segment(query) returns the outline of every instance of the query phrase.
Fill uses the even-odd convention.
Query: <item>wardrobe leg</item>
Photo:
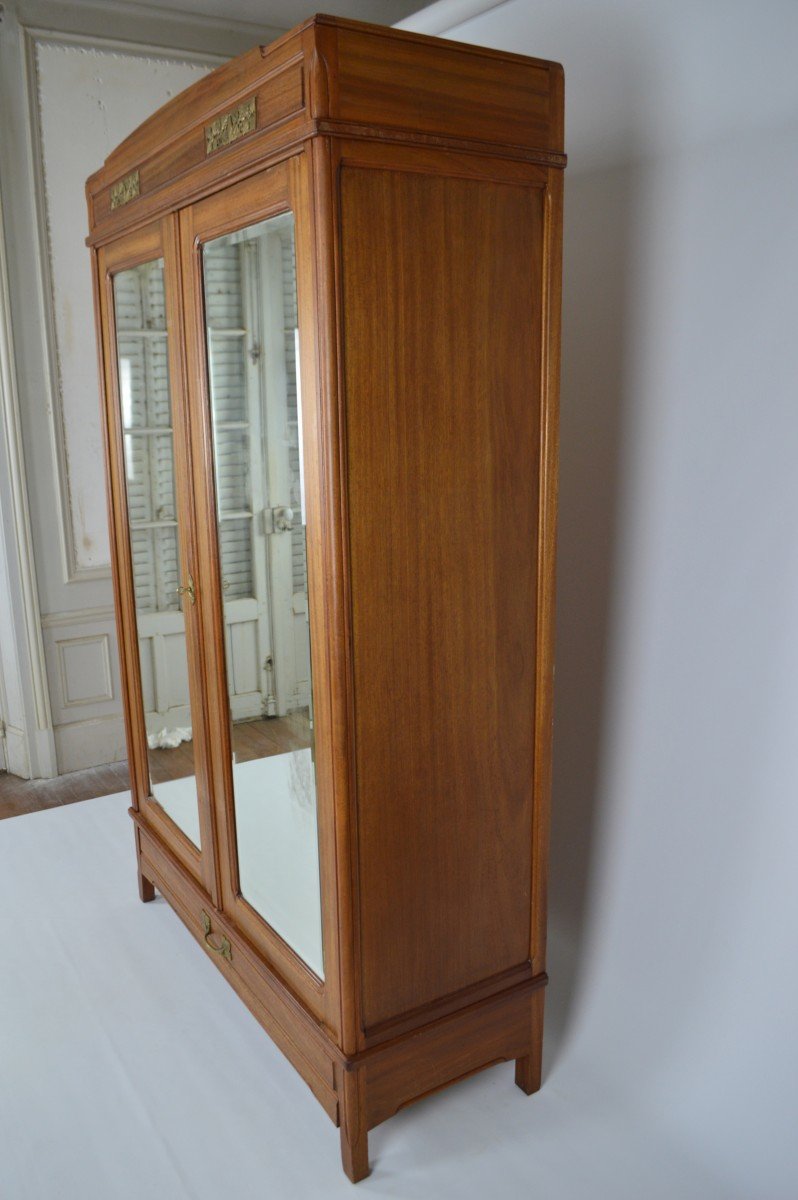
[[[363,1078],[361,1072],[356,1070],[341,1070],[341,1086],[339,1090],[341,1151],[344,1171],[352,1183],[356,1183],[369,1175],[368,1150],[368,1137],[365,1119]]]
[[[531,1001],[532,1034],[529,1054],[516,1059],[515,1080],[516,1085],[529,1096],[540,1089],[541,1083],[543,1017],[545,989],[541,987],[532,994]]]
[[[138,879],[139,893],[141,901],[145,903],[151,901],[155,898],[155,888],[152,882],[144,876],[139,865],[138,874]]]

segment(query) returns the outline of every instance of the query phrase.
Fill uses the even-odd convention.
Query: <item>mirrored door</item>
[[[319,980],[324,974],[311,667],[303,441],[294,214],[285,208],[239,227],[194,239],[194,265],[201,287],[201,355],[213,477],[209,516],[216,534],[211,545],[220,586],[217,634],[223,653],[225,734],[227,813],[235,897],[253,917],[266,923]]]
[[[197,715],[198,682],[192,661],[192,610],[196,597],[191,551],[191,505],[186,485],[188,448],[180,387],[175,385],[175,364],[180,362],[180,348],[175,343],[174,301],[170,300],[161,226],[147,234],[134,236],[130,245],[119,243],[106,254],[109,349],[108,415],[112,447],[116,445],[117,551],[122,602],[129,607],[128,635],[120,649],[126,672],[131,711],[139,713],[131,755],[131,779],[140,806],[150,811],[195,873],[200,873],[201,851],[206,850],[198,788]]]

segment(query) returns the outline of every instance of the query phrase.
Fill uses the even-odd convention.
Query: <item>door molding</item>
[[[7,701],[10,681],[21,698],[30,690],[30,713],[23,698],[21,715],[22,727],[15,730],[23,737],[6,741],[7,768],[26,777],[55,774],[55,755],[34,558],[14,349],[2,190],[0,193],[0,421],[2,425],[2,476],[7,481],[5,489],[0,489],[0,508],[7,504],[12,535],[0,530],[0,551],[9,586],[12,644],[0,637],[0,665],[4,678],[4,720],[11,725]],[[25,651],[24,667],[20,660],[20,651]],[[26,676],[31,687],[25,688]]]

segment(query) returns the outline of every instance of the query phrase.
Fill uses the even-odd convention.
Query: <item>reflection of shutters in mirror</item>
[[[292,644],[294,655],[294,673],[293,677],[295,706],[302,708],[311,703],[309,639],[308,634],[306,542],[300,490],[300,456],[301,432],[298,419],[297,342],[297,304],[293,241],[287,235],[281,238],[283,279],[285,359],[287,374],[287,415],[289,438],[289,461],[291,481],[290,504],[295,514],[292,535],[292,575],[293,585],[292,606],[294,633]]]
[[[143,700],[148,732],[154,733],[165,726],[190,725],[184,627],[176,589],[179,584],[179,562],[173,464],[173,436],[170,404],[163,262],[154,262],[118,274],[115,283],[115,311],[118,336],[119,381],[124,431],[131,548],[140,644]]]
[[[300,620],[306,624],[304,536],[302,528],[289,535],[293,551],[286,579],[279,578],[268,549],[270,505],[290,505],[299,517],[299,465],[295,352],[296,306],[292,239],[275,233],[257,240],[231,239],[205,247],[203,263],[213,409],[220,553],[223,580],[229,687],[234,720],[285,713],[308,702],[309,666],[292,646],[292,654],[274,656],[273,621],[295,591],[302,591]],[[275,292],[265,286],[264,273],[272,270],[272,262],[278,266],[281,284]],[[276,476],[283,475],[275,461],[288,455],[290,479],[286,487]],[[280,446],[266,445],[276,424],[281,433]],[[273,295],[281,297],[279,311],[275,311]]]
[[[162,267],[148,264],[137,271],[128,271],[119,276],[116,289],[116,316],[119,335],[120,383],[122,395],[126,458],[131,467],[128,488],[135,587],[139,608],[150,612],[178,608],[175,590],[178,584],[171,435],[171,424]]]

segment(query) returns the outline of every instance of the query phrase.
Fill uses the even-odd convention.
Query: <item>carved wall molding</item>
[[[56,640],[55,645],[58,657],[62,707],[66,709],[93,705],[114,699],[114,692],[110,656],[110,641],[107,632]],[[90,670],[93,665],[95,669],[95,674]],[[92,665],[90,656],[95,660]],[[87,679],[91,684],[86,686]]]
[[[41,621],[43,629],[69,627],[85,624],[95,625],[106,622],[113,622],[115,618],[114,605],[107,605],[61,612],[48,613],[42,616]]]

